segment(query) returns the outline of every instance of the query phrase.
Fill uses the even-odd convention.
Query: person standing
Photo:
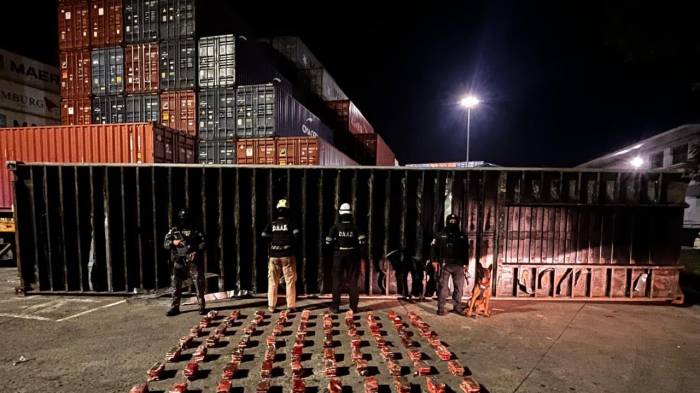
[[[468,241],[466,235],[460,230],[458,217],[451,213],[446,219],[445,228],[433,239],[431,244],[433,264],[438,264],[438,300],[437,315],[445,315],[445,305],[447,298],[450,294],[449,285],[449,279],[452,278],[454,288],[452,294],[452,298],[454,306],[453,311],[459,314],[464,314],[464,308],[461,303],[465,279],[465,268],[468,264]]]
[[[280,199],[277,203],[273,220],[267,226],[261,236],[269,241],[268,288],[268,311],[274,312],[277,304],[278,288],[280,278],[283,274],[286,285],[286,298],[287,308],[290,312],[294,312],[296,308],[296,263],[295,256],[297,239],[299,235],[299,231],[295,226],[290,218],[288,202],[286,199]]]
[[[164,248],[170,252],[170,261],[172,265],[172,275],[171,279],[172,289],[172,295],[171,308],[167,311],[166,316],[173,316],[180,313],[180,308],[183,282],[190,276],[194,282],[200,315],[206,315],[204,294],[205,290],[205,283],[204,268],[201,262],[201,256],[206,247],[203,233],[194,227],[191,222],[189,210],[183,208],[178,211],[176,225],[169,230],[164,239]]]
[[[344,283],[348,285],[350,309],[354,312],[358,311],[359,292],[358,281],[363,250],[366,240],[366,236],[360,233],[354,222],[351,208],[348,203],[342,203],[339,209],[339,220],[330,230],[325,240],[327,245],[333,247],[332,284],[332,301],[330,310],[335,313],[339,312],[341,292]]]

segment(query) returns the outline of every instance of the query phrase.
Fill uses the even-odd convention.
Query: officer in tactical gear
[[[170,261],[172,265],[172,300],[171,307],[166,315],[171,316],[178,315],[182,292],[182,285],[189,275],[192,279],[195,285],[200,314],[205,316],[206,312],[204,295],[205,287],[204,269],[201,260],[201,255],[205,248],[204,235],[192,225],[188,209],[179,209],[177,217],[176,225],[169,230],[164,239],[164,248],[170,252]]]
[[[468,264],[468,241],[465,234],[460,230],[458,217],[451,213],[446,219],[445,228],[432,241],[431,246],[433,263],[438,265],[438,300],[437,315],[445,315],[445,305],[449,292],[448,282],[451,276],[453,282],[454,288],[452,296],[454,306],[453,311],[459,314],[464,314],[464,309],[461,304],[465,278],[465,268]]]
[[[296,262],[295,258],[296,246],[299,235],[299,231],[293,223],[289,216],[289,207],[286,199],[280,199],[277,203],[273,220],[265,229],[262,233],[263,238],[269,240],[268,286],[268,310],[274,313],[277,302],[278,285],[282,274],[286,284],[286,295],[287,309],[292,312],[295,312],[296,302]]]
[[[361,259],[366,241],[366,236],[360,233],[354,222],[350,205],[344,202],[339,209],[339,220],[330,230],[326,239],[326,244],[333,247],[332,284],[332,301],[330,309],[332,312],[339,313],[341,291],[343,284],[347,284],[348,288],[350,308],[353,312],[357,312],[359,293],[358,280],[360,271]]]

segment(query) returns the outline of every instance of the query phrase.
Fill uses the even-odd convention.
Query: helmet
[[[352,214],[352,212],[351,207],[349,203],[342,203],[339,209],[339,214],[342,215],[347,215]]]
[[[178,211],[177,216],[178,224],[181,225],[185,225],[189,224],[190,220],[190,214],[189,209],[185,208],[183,208]]]
[[[280,217],[285,217],[287,213],[288,209],[288,201],[284,198],[279,200],[276,206],[276,211],[275,209],[276,214]]]
[[[446,217],[445,222],[445,226],[449,228],[455,228],[459,226],[459,218],[455,214],[451,214]]]

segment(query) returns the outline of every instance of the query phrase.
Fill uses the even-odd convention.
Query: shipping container
[[[125,60],[126,84],[125,88],[127,93],[137,93],[156,92],[160,89],[159,78],[159,47],[158,43],[147,43],[141,44],[126,45],[125,49],[124,60]]]
[[[236,164],[236,144],[235,140],[200,140],[198,145],[199,153],[199,163],[204,164]]]
[[[299,37],[291,36],[274,37],[271,41],[272,47],[286,58],[290,60],[298,69],[303,70],[323,68],[322,64],[302,41]]]
[[[124,0],[124,31],[126,43],[136,43],[158,41],[159,35],[159,21],[158,0]]]
[[[151,122],[160,123],[160,96],[157,94],[138,94],[134,95],[129,95],[125,97],[126,107],[126,123],[132,123]]]
[[[9,109],[18,112],[36,116],[44,117],[51,120],[60,120],[60,96],[54,93],[37,89],[6,80],[0,80],[0,108]]]
[[[327,105],[336,113],[344,129],[353,134],[370,134],[375,132],[373,127],[366,119],[359,109],[349,100],[341,100],[337,101],[327,101]]]
[[[196,72],[196,51],[194,38],[185,38],[180,40],[170,40],[161,42],[160,47],[160,81],[161,89],[166,90],[173,90],[194,89],[196,86],[197,73]]]
[[[60,92],[62,98],[88,98],[91,94],[91,80],[92,76],[91,71],[91,54],[89,50],[77,50],[73,51],[64,51],[60,52],[60,73],[61,87]]]
[[[176,39],[182,37],[192,37],[195,33],[195,0],[159,0],[160,18],[160,38],[165,40]]]
[[[333,132],[312,113],[307,109],[292,96],[289,86],[285,83],[270,83],[257,85],[238,86],[236,96],[236,134],[238,138],[262,138],[280,136],[318,136],[333,144]]]
[[[375,134],[357,134],[356,137],[359,140],[365,145],[371,156],[375,158],[374,162],[376,166],[394,166],[396,158],[393,152],[383,139],[379,134],[373,133]]]
[[[235,83],[238,85],[244,85],[263,84],[270,83],[276,80],[284,81],[294,86],[300,86],[309,84],[298,77],[302,74],[292,67],[286,67],[277,54],[267,45],[254,40],[250,40],[244,36],[237,36],[235,43],[235,61],[236,65],[235,74]]]
[[[353,166],[358,164],[332,145],[320,138],[316,137],[281,137],[276,139],[276,165],[309,165],[332,166]]]
[[[325,101],[347,100],[348,98],[346,94],[342,91],[336,82],[326,70],[322,68],[306,70],[305,72],[308,76],[310,80],[311,91]]]
[[[61,124],[66,125],[83,125],[92,124],[92,100],[89,98],[81,98],[79,99],[65,99],[61,101]]]
[[[117,46],[123,42],[123,7],[122,0],[91,0],[90,25],[91,23],[91,36],[90,43],[92,48]]]
[[[197,124],[196,120],[197,110],[197,106],[196,93],[191,90],[177,91],[165,92],[161,94],[161,122],[164,126],[185,132],[191,135],[197,136]]]
[[[252,165],[276,165],[276,143],[274,138],[252,138],[248,139],[239,139],[236,143],[236,152],[235,156],[237,164]]]
[[[59,126],[0,129],[0,169],[0,210],[10,210],[13,200],[9,173],[6,167],[6,161],[78,163],[196,163],[196,140],[192,137],[152,123],[72,126]]]
[[[124,92],[124,65],[123,48],[118,47],[113,48],[93,49],[91,54],[92,58],[91,72],[92,74],[92,93],[96,95],[117,94]]]
[[[198,45],[199,67],[199,87],[222,87],[233,86],[236,82],[235,78],[236,62],[236,38],[233,34],[200,38]]]
[[[105,124],[126,123],[126,116],[125,97],[121,95],[110,95],[106,96],[94,96],[92,102],[92,124]]]
[[[59,32],[59,50],[65,50],[83,49],[90,47],[90,9],[88,0],[61,0],[59,3],[58,28]]]
[[[59,93],[60,89],[60,80],[59,69],[52,65],[46,64],[17,54],[0,48],[0,79],[5,79],[42,90]]]
[[[54,119],[49,119],[18,112],[6,109],[0,109],[0,128],[13,127],[26,127],[48,125],[56,125],[61,123]]]
[[[236,135],[236,87],[224,87],[218,88],[201,89],[198,94],[199,140],[210,140],[235,139]]]

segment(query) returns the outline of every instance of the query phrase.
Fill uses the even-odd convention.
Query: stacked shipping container
[[[87,0],[59,0],[59,7],[58,18],[61,83],[61,119],[63,124],[90,124],[92,120],[91,94],[92,90],[92,73],[91,69],[92,61],[90,50],[91,27],[90,22],[90,5]]]

